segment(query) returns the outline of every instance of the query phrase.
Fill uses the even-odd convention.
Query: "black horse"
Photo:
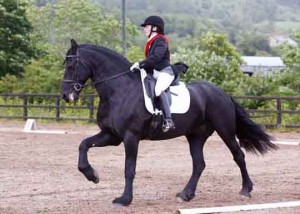
[[[139,141],[145,139],[156,140],[169,139],[184,135],[188,140],[193,167],[192,174],[188,182],[181,192],[175,195],[186,202],[194,198],[198,181],[205,167],[205,163],[203,155],[203,146],[208,138],[215,130],[230,150],[236,163],[240,169],[242,177],[242,187],[240,194],[250,197],[253,185],[246,168],[245,157],[241,147],[250,152],[263,154],[276,147],[271,141],[271,137],[249,118],[244,109],[222,90],[210,83],[203,81],[187,84],[191,99],[189,110],[184,114],[172,114],[177,128],[166,133],[160,131],[154,136],[149,133],[152,117],[145,107],[140,74],[129,70],[131,63],[121,55],[109,49],[89,44],[77,44],[75,40],[71,40],[71,47],[67,52],[65,62],[65,70],[62,88],[63,99],[67,102],[77,100],[81,91],[85,85],[87,80],[91,79],[100,97],[100,103],[98,108],[97,119],[101,131],[97,134],[83,140],[79,147],[79,158],[78,167],[88,180],[95,183],[99,182],[98,174],[91,166],[88,161],[87,152],[92,147],[117,146],[123,142],[125,149],[125,189],[121,196],[113,200],[113,203],[125,206],[131,204],[133,197],[133,182],[135,175]],[[239,138],[239,144],[235,138]]]

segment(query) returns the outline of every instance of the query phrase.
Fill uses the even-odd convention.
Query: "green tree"
[[[1,77],[8,73],[13,74],[20,74],[23,70],[23,66],[27,64],[31,58],[35,57],[35,49],[30,42],[30,37],[31,25],[26,16],[26,8],[27,4],[21,0],[0,0],[0,77]]]
[[[15,84],[15,78],[10,76],[4,77],[0,84],[0,92],[7,92],[4,82],[8,81],[14,86],[12,91],[17,92],[41,92],[56,93],[60,91],[60,84],[63,68],[63,63],[66,52],[70,45],[70,39],[74,38],[81,43],[92,43],[111,48],[120,52],[122,51],[121,42],[121,23],[112,16],[108,16],[103,13],[100,6],[84,0],[56,0],[56,3],[47,3],[43,6],[38,7],[33,3],[27,12],[29,19],[32,23],[33,29],[31,36],[32,41],[41,51],[40,59],[32,60],[31,64],[25,67],[25,71],[22,76],[18,80],[18,84]],[[127,31],[130,39],[137,33],[137,29],[129,21],[127,24]]]
[[[281,52],[283,56],[283,60],[289,69],[296,69],[296,70],[300,68],[300,32],[296,32],[294,35],[294,37],[298,45],[296,46],[291,46],[287,44],[283,45],[281,48]]]
[[[106,15],[101,9],[101,5],[83,0],[56,0],[56,3],[48,3],[42,7],[38,7],[34,6],[28,11],[28,15],[34,27],[34,37],[39,45],[43,46],[47,45],[44,49],[53,49],[63,57],[68,47],[69,47],[70,39],[73,38],[82,43],[91,43],[101,45],[118,51],[122,50],[121,43],[121,22],[110,15]],[[132,37],[137,34],[137,28],[128,21],[127,26],[128,38]]]
[[[238,85],[240,81],[244,78],[244,75],[240,69],[241,59],[238,53],[234,47],[229,42],[227,38],[224,34],[214,33],[208,33],[202,38],[199,46],[192,49],[181,49],[173,56],[172,61],[181,61],[186,62],[189,66],[189,71],[181,78],[187,82],[198,80],[206,80],[212,82],[226,91],[230,93],[234,93],[238,89]]]
[[[270,47],[268,39],[265,36],[245,33],[243,34],[242,34],[238,40],[237,45],[238,50],[244,55],[249,56],[255,56],[258,52],[261,56],[262,53],[265,53],[265,55],[270,55],[271,51],[271,47]]]
[[[298,46],[283,45],[281,48],[282,57],[284,62],[287,67],[286,71],[282,72],[278,79],[278,84],[287,88],[287,89],[291,89],[295,92],[289,92],[289,94],[291,94],[295,95],[300,93],[300,32],[296,32],[294,36],[296,41],[297,41]]]

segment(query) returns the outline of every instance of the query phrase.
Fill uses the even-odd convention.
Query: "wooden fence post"
[[[60,119],[60,95],[57,95],[56,98],[56,121],[60,121],[61,117]]]
[[[23,94],[21,97],[23,98],[23,120],[26,120],[28,117],[28,103],[27,94]]]
[[[276,99],[277,113],[276,126],[279,127],[281,125],[282,121],[282,110],[281,99],[279,98]]]

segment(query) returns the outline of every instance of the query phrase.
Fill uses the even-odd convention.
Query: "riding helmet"
[[[160,33],[164,33],[164,23],[163,19],[159,16],[150,16],[146,18],[143,24],[140,25],[143,27],[145,27],[147,25],[156,26],[158,28],[158,32]]]

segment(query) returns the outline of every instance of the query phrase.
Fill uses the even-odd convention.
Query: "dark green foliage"
[[[174,0],[170,1],[152,0],[139,0],[131,1],[127,0],[128,16],[137,26],[146,16],[154,13],[165,17],[168,25],[167,32],[175,32],[179,34],[190,35],[194,35],[198,32],[193,28],[197,25],[208,26],[204,23],[210,20],[218,30],[230,34],[233,30],[237,35],[243,32],[256,32],[272,33],[278,31],[282,32],[288,28],[289,30],[296,29],[292,26],[288,27],[290,20],[300,28],[299,22],[300,20],[300,16],[298,12],[300,7],[299,3],[295,0],[284,1],[282,0],[253,0],[249,1],[239,0],[229,0],[225,1],[221,0]],[[121,7],[121,1],[117,0],[93,0],[93,2],[99,2],[105,9],[114,13],[117,13]],[[280,25],[276,25],[277,22],[281,22],[283,21],[286,27],[284,30]],[[172,20],[168,18],[172,16]],[[179,30],[184,29],[184,31]]]
[[[224,34],[213,33],[205,34],[199,42],[199,45],[193,48],[185,49],[180,49],[173,58],[173,62],[180,61],[186,62],[189,66],[189,71],[185,75],[181,76],[184,81],[189,82],[199,80],[204,80],[212,82],[226,91],[231,93],[235,93],[239,88],[237,87],[244,77],[244,76],[239,67],[242,62],[240,57],[235,47],[231,44],[229,42],[227,38]]]
[[[23,63],[21,69],[26,71],[17,77],[10,75],[4,76],[0,81],[0,92],[45,93],[60,93],[60,83],[63,71],[63,63],[66,51],[70,44],[70,39],[74,38],[83,43],[88,43],[99,44],[121,52],[121,23],[112,16],[104,14],[99,5],[95,6],[91,2],[83,0],[54,0],[52,1],[44,1],[44,5],[39,1],[39,8],[35,5],[28,5],[26,8],[28,18],[33,26],[30,37],[21,40],[38,47],[41,52],[39,59],[33,60],[26,67]],[[128,36],[133,37],[137,32],[136,28],[128,20],[127,27]],[[22,59],[29,59],[30,53],[23,53],[24,57]],[[16,50],[20,55],[20,47],[12,48],[15,54]],[[19,44],[14,41],[13,45],[17,46]],[[25,4],[22,12],[25,14]],[[29,30],[31,25],[27,25]],[[24,20],[29,24],[28,20]],[[128,44],[132,40],[128,40]],[[31,37],[31,44],[29,39]]]
[[[0,3],[0,77],[8,73],[13,74],[20,74],[24,69],[24,65],[26,65],[31,58],[35,56],[35,50],[30,42],[30,38],[31,24],[26,17],[26,5],[24,2],[17,0],[1,0]]]
[[[247,56],[254,56],[260,53],[260,56],[263,52],[266,55],[271,52],[271,48],[269,44],[269,42],[265,36],[261,35],[255,35],[254,33],[250,34],[244,33],[242,34],[241,34],[236,45],[241,54]]]

